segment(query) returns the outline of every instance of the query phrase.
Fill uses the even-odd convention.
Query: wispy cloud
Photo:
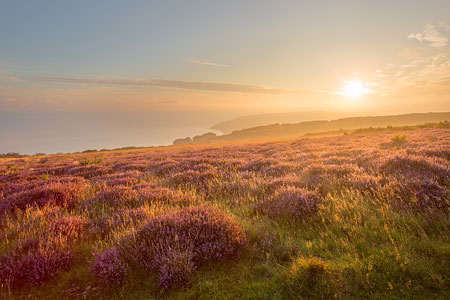
[[[178,100],[162,100],[164,101],[160,101],[157,103],[162,104],[179,104],[182,102]]]
[[[216,63],[210,61],[197,59],[189,58],[183,58],[182,60],[189,63],[204,65],[218,67],[229,67],[228,65]]]
[[[450,78],[450,55],[448,51],[450,27],[447,23],[443,22],[435,25],[427,24],[421,32],[411,33],[407,38],[419,41],[435,49],[432,51],[428,49],[405,48],[399,55],[400,63],[394,64],[390,64],[377,70],[371,74],[367,74],[368,79],[377,83],[377,91],[382,95],[392,94],[399,90],[417,87],[419,82],[428,82],[430,83],[437,82],[442,78]]]
[[[12,97],[0,96],[0,106],[7,106],[12,105],[18,102],[18,100],[17,99]]]
[[[25,79],[30,81],[53,82],[79,84],[99,84],[119,86],[140,86],[170,88],[198,90],[232,92],[243,93],[266,94],[302,93],[308,93],[308,91],[292,90],[283,89],[265,86],[257,85],[234,83],[212,82],[185,81],[177,80],[151,79],[115,79],[93,78],[77,78],[55,77],[31,77]]]
[[[449,41],[449,38],[442,34],[438,29],[448,30],[448,25],[444,24],[437,25],[427,24],[421,32],[413,33],[409,34],[407,38],[417,40],[421,42],[428,42],[430,47],[441,48],[447,46]]]

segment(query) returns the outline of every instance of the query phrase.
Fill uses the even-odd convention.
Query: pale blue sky
[[[359,0],[299,1],[67,1],[41,1],[0,0],[0,113],[95,112],[121,112],[124,120],[130,120],[144,111],[165,121],[166,126],[180,122],[179,115],[184,112],[186,123],[207,127],[214,121],[252,113],[310,110],[344,110],[375,114],[450,110],[450,46],[450,0],[414,1],[410,0],[370,1]],[[343,86],[354,79],[370,89],[370,93],[356,100],[342,95]],[[27,118],[21,117],[17,128],[26,123]]]
[[[415,43],[404,38],[410,33],[421,30],[426,23],[435,24],[450,19],[450,1],[366,1],[360,0],[346,1],[48,1],[0,1],[0,68],[19,71],[21,75],[118,77],[123,78],[140,78],[144,77],[185,80],[243,82],[294,88],[318,85],[315,76],[324,75],[329,78],[344,68],[355,70],[373,67],[387,62],[399,48]],[[231,66],[227,68],[204,68],[185,62],[183,58],[211,61]]]

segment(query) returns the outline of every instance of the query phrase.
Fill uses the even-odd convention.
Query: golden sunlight
[[[355,80],[351,80],[353,81],[346,81],[344,86],[339,93],[339,94],[347,96],[353,98],[359,98],[364,94],[370,93],[373,91],[372,90],[368,88],[359,81]]]

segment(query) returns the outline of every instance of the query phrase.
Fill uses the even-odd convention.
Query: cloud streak
[[[428,24],[424,27],[423,31],[415,33],[412,33],[408,35],[408,39],[413,39],[417,40],[421,42],[428,42],[430,47],[440,48],[444,47],[448,45],[449,39],[441,33],[438,29],[442,27],[447,30],[447,26],[441,25],[443,26],[439,26]]]
[[[220,67],[229,67],[228,65],[216,63],[204,60],[195,59],[189,58],[183,58],[183,61],[195,64],[205,65],[209,66]]]
[[[237,83],[209,82],[188,81],[156,79],[115,79],[93,78],[79,78],[57,77],[33,77],[25,79],[31,81],[64,83],[77,84],[96,84],[120,86],[136,86],[149,87],[170,88],[196,90],[213,91],[230,92],[256,94],[277,94],[292,93],[307,92],[303,91],[282,89],[258,85],[243,84]]]

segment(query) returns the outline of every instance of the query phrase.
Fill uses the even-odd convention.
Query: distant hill
[[[350,130],[362,128],[375,127],[397,126],[416,125],[427,123],[431,123],[450,120],[450,112],[445,112],[441,113],[416,113],[400,115],[382,116],[348,117],[330,121],[310,121],[293,124],[276,124],[265,126],[261,126],[240,130],[233,131],[232,133],[218,136],[211,133],[191,139],[185,139],[186,143],[199,143],[216,142],[235,141],[264,139],[294,137],[299,136],[304,134],[342,130]],[[177,144],[182,144],[178,138]]]
[[[212,126],[211,129],[222,132],[226,134],[239,130],[261,126],[269,125],[278,123],[282,124],[289,123],[298,123],[307,121],[322,120],[331,120],[346,117],[356,116],[356,113],[333,112],[319,111],[308,111],[304,112],[295,112],[279,113],[263,114],[243,116],[234,119],[221,122]]]

